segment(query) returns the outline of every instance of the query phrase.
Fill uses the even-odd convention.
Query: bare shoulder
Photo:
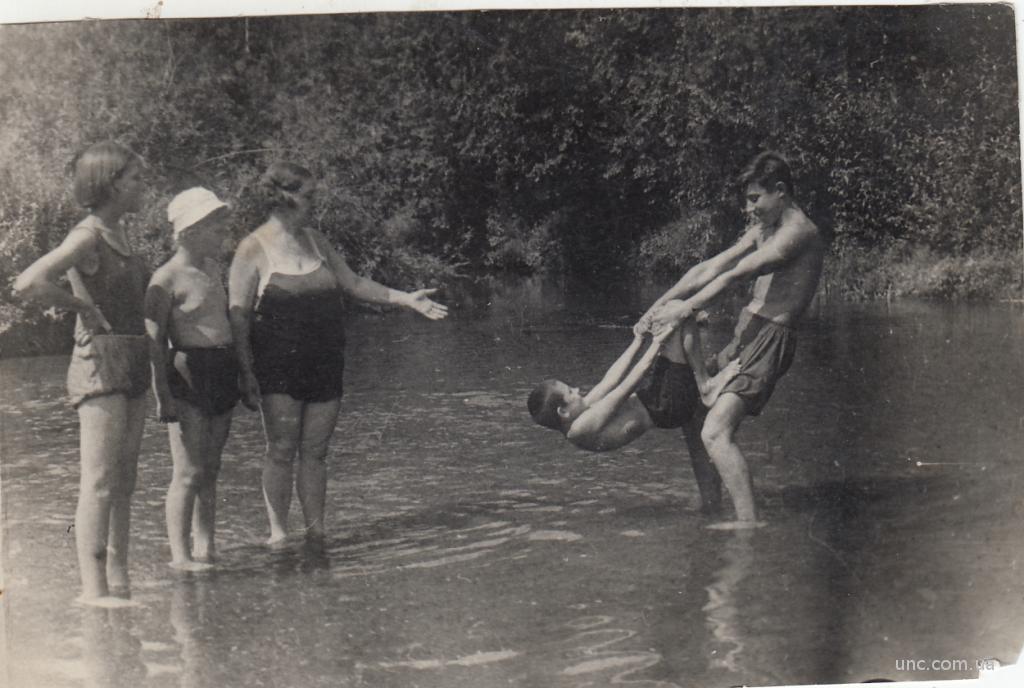
[[[780,233],[784,233],[794,237],[809,238],[820,237],[819,227],[798,207],[793,207],[783,217],[779,228]]]
[[[266,261],[266,254],[258,234],[262,228],[261,226],[243,238],[239,243],[234,253],[232,260],[232,266],[247,265],[257,269]]]
[[[180,271],[180,267],[175,265],[173,257],[155,270],[150,279],[149,286],[154,286],[161,287],[168,290],[172,288],[177,276]]]

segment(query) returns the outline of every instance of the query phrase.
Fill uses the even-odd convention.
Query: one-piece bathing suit
[[[268,260],[268,276],[260,280],[251,331],[254,371],[262,394],[288,394],[298,401],[323,402],[342,397],[345,343],[343,291],[309,231],[305,235],[319,258],[317,265],[309,271],[298,274],[280,270],[280,261],[258,233],[256,237]]]
[[[148,271],[141,257],[114,248],[103,236],[106,228],[98,217],[90,215],[75,227],[74,231],[85,229],[95,236],[97,267],[92,273],[73,267],[68,272],[73,294],[97,306],[112,328],[109,332],[92,334],[85,329],[80,316],[76,319],[75,342],[67,374],[67,391],[72,404],[76,409],[85,400],[112,394],[123,394],[129,398],[137,398],[149,388],[150,380],[148,347],[144,324],[144,299],[148,278]]]

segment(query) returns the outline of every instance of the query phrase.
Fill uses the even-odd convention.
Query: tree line
[[[81,214],[70,198],[68,164],[77,151],[98,140],[117,139],[144,156],[152,183],[151,202],[133,222],[137,244],[155,266],[171,248],[163,211],[171,193],[202,182],[233,202],[239,236],[256,225],[247,195],[270,160],[289,159],[311,167],[322,181],[317,222],[359,271],[410,286],[458,275],[552,272],[590,278],[652,270],[673,274],[734,240],[743,223],[734,177],[753,154],[770,147],[788,155],[797,173],[797,193],[811,216],[833,235],[828,282],[849,293],[869,296],[886,290],[953,295],[994,295],[1020,289],[1021,211],[1019,130],[1013,15],[1007,5],[532,11],[371,14],[207,20],[122,21],[13,26],[0,28],[0,116],[0,277],[7,285],[17,271],[60,240]],[[6,288],[0,298],[0,328],[39,317],[10,301]]]

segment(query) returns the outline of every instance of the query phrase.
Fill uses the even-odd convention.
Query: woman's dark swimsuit
[[[196,407],[206,416],[219,416],[233,409],[240,397],[239,386],[239,368],[234,346],[196,348],[178,347],[172,348],[167,368],[167,377],[171,394],[175,399],[182,400]]]
[[[251,335],[254,371],[262,394],[288,394],[298,401],[323,402],[342,397],[345,341],[343,291],[317,248],[312,236],[306,234],[321,260],[314,269],[302,274],[289,274],[277,270],[273,254],[257,235],[269,262],[269,277],[263,285],[254,313]]]

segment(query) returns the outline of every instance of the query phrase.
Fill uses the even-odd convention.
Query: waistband
[[[748,308],[744,307],[741,313],[746,314],[749,318],[751,322],[756,322],[759,327],[769,325],[789,331],[796,331],[797,327],[793,324],[784,324],[770,319],[762,315],[749,310]]]
[[[188,353],[197,352],[234,352],[235,348],[234,344],[226,344],[228,345],[210,346],[201,347],[179,346],[171,345],[170,349],[174,352]]]

